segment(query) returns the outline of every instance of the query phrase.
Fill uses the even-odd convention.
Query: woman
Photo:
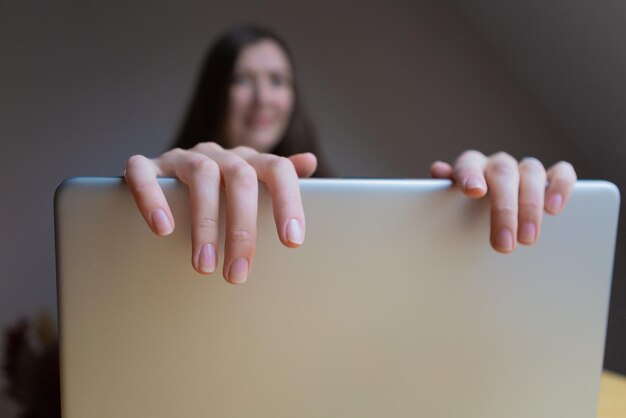
[[[276,34],[264,28],[244,26],[224,34],[212,48],[205,63],[196,92],[174,149],[152,160],[136,154],[127,161],[125,176],[141,213],[156,235],[168,235],[174,230],[174,219],[156,179],[159,175],[177,177],[189,187],[192,218],[192,264],[199,273],[212,274],[217,266],[218,218],[220,187],[222,181],[226,192],[226,232],[223,276],[231,283],[238,284],[246,281],[255,247],[258,181],[265,183],[272,197],[277,230],[281,242],[288,247],[299,247],[305,240],[305,222],[298,181],[299,177],[328,174],[327,166],[319,163],[315,134],[303,111],[296,85],[293,61],[286,45]],[[491,244],[495,250],[506,253],[513,250],[516,243],[533,244],[539,236],[543,210],[556,215],[571,195],[576,176],[573,167],[565,162],[557,163],[547,171],[539,161],[530,157],[519,162],[504,152],[486,156],[476,151],[465,151],[453,165],[438,161],[431,165],[432,177],[453,179],[465,194],[476,199],[489,195],[491,206]],[[217,142],[204,142],[209,138]]]

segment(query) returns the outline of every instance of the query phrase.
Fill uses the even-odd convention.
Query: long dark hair
[[[328,170],[322,160],[319,150],[316,131],[304,109],[296,81],[294,61],[291,52],[285,42],[275,33],[269,29],[254,25],[244,25],[228,31],[218,38],[209,50],[201,69],[196,88],[173,146],[185,149],[190,148],[202,141],[213,141],[225,147],[229,146],[222,136],[224,122],[227,115],[228,92],[236,60],[243,49],[251,44],[264,40],[272,40],[280,46],[288,57],[294,76],[294,106],[289,123],[282,137],[271,153],[283,156],[304,152],[312,152],[318,156],[318,175],[328,174]]]

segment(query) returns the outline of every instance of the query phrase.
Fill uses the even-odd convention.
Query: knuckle
[[[503,174],[507,175],[517,170],[517,161],[512,157],[508,154],[503,152],[498,153],[493,155],[490,159],[489,165],[488,166],[489,170],[497,174]]]
[[[147,161],[147,159],[145,156],[137,154],[130,157],[128,159],[126,163],[126,171],[130,171],[134,170]]]
[[[500,152],[497,152],[492,155],[492,159],[496,161],[502,161],[507,163],[508,164],[517,164],[517,160],[514,157],[507,153],[502,151],[498,151]]]
[[[520,162],[519,166],[521,171],[536,173],[545,173],[545,169],[542,163],[537,159],[533,157],[526,157]]]
[[[256,232],[246,229],[234,229],[229,232],[227,238],[232,244],[248,244],[253,242],[256,238]]]
[[[203,141],[205,142],[200,142],[197,144],[192,148],[191,149],[195,152],[201,153],[203,154],[218,151],[223,149],[220,145],[214,142],[210,141]]]
[[[474,149],[471,149],[463,151],[460,156],[461,158],[465,157],[469,157],[482,156],[484,155],[479,151]]]
[[[480,159],[484,158],[484,154],[481,152],[473,149],[469,149],[462,152],[455,161],[456,161],[457,165],[460,162],[467,160]]]
[[[242,160],[243,161],[239,161],[233,162],[224,167],[225,174],[229,177],[235,180],[245,181],[249,181],[256,180],[256,172],[252,166]]]
[[[499,203],[494,205],[493,210],[494,213],[500,216],[505,217],[513,216],[517,215],[518,211],[518,209],[516,205],[512,203],[508,202],[502,202],[504,203]]]
[[[176,162],[184,160],[184,157],[190,152],[177,147],[164,152],[158,159],[156,159],[169,166],[176,163]]]
[[[236,151],[244,153],[259,153],[256,150],[248,146],[241,145],[234,148],[233,147],[233,151]]]
[[[557,165],[558,169],[563,172],[567,179],[571,179],[576,180],[577,176],[577,175],[574,168],[572,164],[566,161],[560,161]]]
[[[519,209],[521,212],[528,213],[541,213],[543,209],[543,204],[537,200],[525,200],[520,203],[520,205]]]
[[[493,174],[502,175],[510,175],[515,171],[516,167],[506,161],[501,160],[491,161],[488,168]]]
[[[280,156],[271,156],[268,162],[269,164],[269,168],[273,171],[291,171],[295,172],[295,168],[292,163],[288,158]]]
[[[576,173],[572,170],[552,170],[548,177],[549,181],[549,188],[552,189],[556,188],[564,190],[568,188],[573,186],[577,179]]]
[[[191,162],[191,171],[194,175],[204,177],[215,177],[219,176],[219,168],[216,162],[208,158],[197,158]]]
[[[172,157],[177,157],[186,153],[187,151],[184,150],[179,147],[176,147],[164,153],[163,156]]]
[[[559,161],[557,164],[557,166],[563,168],[563,169],[572,170],[574,169],[572,164],[570,162],[564,161]]]
[[[215,229],[218,227],[219,223],[217,219],[209,216],[201,216],[203,217],[199,217],[196,221],[196,227],[200,228],[201,229]]]

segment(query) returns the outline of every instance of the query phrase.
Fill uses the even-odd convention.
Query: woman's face
[[[270,151],[279,141],[288,126],[294,104],[294,94],[291,65],[287,56],[280,46],[273,40],[261,40],[244,48],[237,58],[229,90],[227,114],[224,133],[228,144],[233,147],[242,145],[251,147],[261,152]]]

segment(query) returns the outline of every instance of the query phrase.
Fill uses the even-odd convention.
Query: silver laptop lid
[[[446,181],[374,180],[301,180],[307,223],[305,246],[295,250],[282,247],[277,238],[268,195],[260,193],[257,250],[247,285],[233,287],[218,274],[207,278],[192,270],[186,187],[171,179],[161,180],[177,221],[177,230],[167,238],[154,237],[145,224],[121,178],[73,178],[60,185],[55,201],[60,314],[63,413],[65,418],[135,417],[455,417],[476,418],[595,417],[607,316],[619,197],[616,187],[606,182],[578,182],[571,201],[559,217],[546,217],[538,245],[518,248],[512,255],[498,254],[488,246],[488,204],[464,197]]]

